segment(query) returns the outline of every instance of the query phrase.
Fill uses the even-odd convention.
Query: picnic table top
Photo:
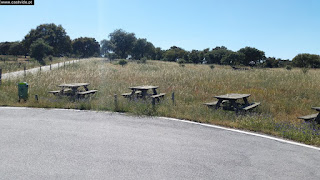
[[[130,87],[128,88],[133,90],[134,89],[138,90],[142,90],[157,89],[158,87],[158,86],[144,85],[145,86],[140,86]]]
[[[70,88],[74,87],[87,86],[91,84],[89,83],[71,83],[67,84],[61,84],[57,86],[60,87],[70,87]]]
[[[249,97],[251,94],[241,94],[231,93],[233,94],[229,94],[214,96],[214,97],[218,99],[231,100],[235,100]]]
[[[320,111],[320,107],[312,107],[312,109],[319,111]]]

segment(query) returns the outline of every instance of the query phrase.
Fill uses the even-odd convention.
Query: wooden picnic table
[[[227,107],[226,108],[230,110],[241,111],[239,110],[244,110],[246,111],[256,107],[260,104],[259,102],[251,103],[249,103],[248,98],[248,97],[252,95],[248,94],[243,94],[231,93],[233,94],[228,94],[215,96],[213,96],[219,100],[210,103],[206,103],[204,104],[210,107],[211,106],[215,106],[216,108],[217,109],[221,107],[224,104],[228,102],[229,102]],[[239,100],[243,99],[243,103],[237,103],[238,99]]]
[[[61,84],[57,86],[61,88],[61,90],[53,91],[49,91],[49,93],[52,93],[56,95],[76,96],[79,98],[84,96],[88,94],[93,94],[97,92],[97,90],[89,90],[88,87],[91,84],[89,83],[69,83],[67,84]],[[81,87],[83,87],[84,90],[78,89]]]
[[[132,94],[136,94],[134,93],[139,91],[141,92],[139,96],[144,99],[148,96],[155,95],[157,95],[157,91],[155,90],[159,87],[157,86],[151,86],[147,85],[149,86],[140,86],[130,87],[128,88],[132,90]],[[148,94],[149,89],[150,90],[152,90],[152,94]]]
[[[313,120],[319,124],[320,124],[320,107],[313,107],[311,108],[319,112],[315,114],[306,115],[306,116],[299,117],[297,118],[302,119],[306,121]]]
[[[130,99],[135,98],[141,99],[145,99],[150,97],[154,99],[153,100],[157,99],[159,101],[160,98],[163,97],[164,97],[165,93],[160,93],[158,94],[157,90],[158,86],[148,85],[142,85],[144,86],[139,86],[129,87],[129,90],[130,88],[132,92],[129,93],[125,93],[121,95],[123,96]],[[153,92],[149,93],[147,92],[151,90]]]

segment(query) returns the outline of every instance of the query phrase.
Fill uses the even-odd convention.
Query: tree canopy
[[[9,55],[9,53],[10,55],[9,50],[11,46],[14,42],[4,42],[0,43],[0,54],[3,55]]]
[[[294,65],[298,67],[313,68],[319,68],[320,66],[320,57],[319,55],[304,53],[302,54],[298,54],[298,55],[294,57],[292,61]]]
[[[71,40],[69,36],[67,34],[64,28],[60,25],[56,25],[52,23],[50,24],[42,24],[36,27],[36,29],[32,29],[24,38],[22,42],[26,49],[30,49],[31,44],[38,40],[40,38],[44,40],[44,42],[53,48],[53,55],[58,56],[67,54],[71,53],[72,48],[71,47]]]
[[[132,53],[131,53],[134,59],[140,59],[144,57],[150,58],[154,59],[155,57],[155,48],[152,43],[148,42],[147,39],[142,39],[138,38],[134,43],[133,50],[132,48]]]
[[[180,58],[186,60],[187,62],[188,58],[188,52],[181,48],[176,46],[172,46],[171,48],[164,53],[164,59],[167,61],[178,61],[176,60]]]
[[[38,39],[34,42],[31,44],[30,49],[30,56],[34,58],[40,62],[40,63],[44,64],[43,58],[47,55],[52,54],[53,50],[53,48],[47,44],[42,38]]]
[[[22,43],[20,42],[13,42],[10,46],[9,50],[9,54],[11,55],[15,55],[15,56],[19,55],[23,55],[26,54],[25,48],[24,47]]]
[[[73,54],[79,57],[85,57],[98,56],[100,53],[100,44],[94,39],[96,38],[81,37],[72,41]]]
[[[112,50],[115,54],[121,58],[126,58],[132,51],[132,49],[136,40],[135,34],[133,33],[129,33],[121,29],[117,29],[109,35],[111,44],[113,44],[112,48],[113,48]]]
[[[250,65],[248,64],[252,61],[256,63],[259,63],[259,61],[264,59],[265,57],[265,52],[264,52],[252,47],[244,47],[246,48],[242,48],[237,52],[245,54],[244,55],[244,59],[242,59],[241,64],[246,65]]]

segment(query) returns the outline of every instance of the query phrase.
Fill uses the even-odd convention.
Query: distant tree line
[[[50,55],[57,57],[65,56],[72,57],[85,57],[100,56],[100,45],[94,38],[84,37],[77,38],[73,40],[70,39],[65,30],[61,25],[57,25],[53,24],[42,24],[33,29],[26,35],[22,41],[10,42],[0,42],[0,55],[12,55],[16,56],[21,55],[27,56],[28,55],[36,59],[40,62],[43,62],[43,58]]]
[[[208,48],[203,50],[195,50],[187,51],[180,47],[174,46],[167,50],[163,50],[159,47],[155,47],[151,42],[144,38],[137,38],[134,33],[130,33],[120,29],[118,29],[109,34],[108,39],[104,39],[99,44],[94,38],[86,37],[82,37],[71,40],[64,29],[61,25],[51,24],[42,24],[33,29],[26,35],[22,41],[12,42],[0,42],[0,55],[28,55],[40,61],[46,56],[50,55],[58,57],[63,56],[83,58],[102,55],[111,59],[123,59],[130,58],[134,60],[147,59],[169,61],[178,61],[188,63],[205,63],[210,64],[233,65],[231,66],[242,65],[246,66],[251,65],[272,68],[290,65],[297,67],[312,68],[320,68],[320,56],[313,54],[299,54],[292,59],[292,61],[273,57],[266,57],[265,52],[252,47],[246,47],[242,48],[237,51],[233,51],[224,46],[218,46],[212,49]]]
[[[265,52],[252,47],[244,47],[237,51],[233,51],[224,46],[218,46],[212,49],[196,50],[187,51],[180,47],[174,46],[167,50],[163,50],[160,48],[155,46],[146,39],[136,38],[134,33],[127,32],[121,29],[118,29],[109,34],[109,39],[105,39],[100,42],[101,46],[101,54],[111,59],[122,58],[130,58],[137,60],[144,58],[156,60],[171,61],[177,61],[189,63],[205,63],[210,64],[233,65],[242,65],[246,66],[253,65],[261,67],[273,68],[289,66],[316,68],[320,68],[320,56],[312,54],[299,54],[290,61],[289,59],[284,60],[279,58],[265,56]]]

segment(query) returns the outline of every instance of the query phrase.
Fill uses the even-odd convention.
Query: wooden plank
[[[79,92],[76,94],[80,95],[93,94],[97,92],[97,90],[88,90],[90,91]]]
[[[52,93],[53,95],[57,95],[61,93],[62,92],[58,90],[56,91],[50,91],[47,93]]]
[[[213,101],[215,102],[204,103],[204,105],[211,106],[216,106],[218,102],[219,101]],[[223,104],[227,102],[227,100],[223,100],[221,104]]]
[[[319,111],[320,111],[320,107],[312,107],[312,109]]]
[[[60,91],[56,90],[58,91],[50,91],[47,93],[54,93],[52,94],[59,93],[60,93]]]
[[[235,100],[249,97],[251,94],[239,94],[233,93],[232,94],[228,94],[216,96],[214,97],[218,99],[231,100]]]
[[[60,87],[67,87],[71,88],[75,87],[86,86],[90,85],[90,83],[71,83],[67,84],[61,84],[57,86]]]
[[[147,85],[143,86],[139,86],[133,87],[129,87],[129,89],[143,90],[156,89],[158,88],[158,86],[154,86]]]
[[[258,106],[259,104],[260,106],[260,102],[255,102],[257,103],[254,103],[242,109],[246,111],[254,108]]]
[[[318,113],[316,114],[312,114],[304,116],[298,117],[298,119],[309,120],[315,119],[318,115]]]
[[[141,94],[143,92],[139,91],[135,91],[135,94]]]
[[[204,105],[211,106],[216,106],[218,102],[219,101],[213,101],[215,102],[204,103]]]
[[[151,98],[157,98],[162,97],[167,93],[159,93],[161,94],[153,95],[152,94]]]
[[[133,93],[122,93],[124,94],[120,94],[123,96],[129,96]]]

